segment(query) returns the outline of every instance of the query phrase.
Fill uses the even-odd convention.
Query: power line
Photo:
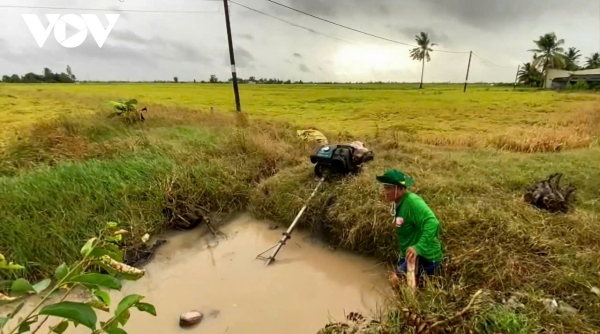
[[[314,18],[331,24],[363,34],[390,42],[407,46],[414,47],[418,47],[420,46],[410,44],[376,35],[340,24],[317,16],[294,8],[288,6],[272,0],[265,0],[272,3],[300,13]],[[469,51],[451,51],[445,50],[433,49],[433,51],[451,53],[469,53]]]
[[[288,6],[271,0],[265,0],[270,2],[289,9],[303,14],[312,17],[326,22],[338,26],[360,33],[373,37],[391,42],[408,46],[415,47],[419,47],[417,46],[398,41],[393,40],[379,36],[375,35],[359,30],[340,24],[320,17],[314,15]]]
[[[445,50],[437,49],[433,49],[433,51],[446,53],[463,54],[468,54],[471,52],[469,51],[455,51]]]
[[[333,36],[316,31],[313,29],[302,26],[283,19],[282,19],[270,14],[254,9],[231,0],[229,0],[229,2],[236,5],[261,14],[272,18],[299,28],[304,29],[310,32],[321,35],[341,41],[352,44],[356,43],[352,42]]]
[[[154,10],[132,9],[98,8],[57,7],[43,6],[4,5],[0,5],[0,8],[18,8],[41,9],[72,10],[97,11],[112,11],[131,12],[154,13],[178,13],[183,14],[206,13],[215,13],[220,12],[221,4],[217,10],[208,11],[192,10]],[[272,3],[325,22],[347,29],[366,35],[383,40],[394,43],[412,47],[418,47],[420,46],[410,44],[376,35],[337,23],[317,16],[291,7],[272,0],[265,0]],[[236,5],[296,27],[306,30],[313,33],[351,44],[356,44],[356,43],[323,33],[317,31],[311,28],[305,27],[253,8],[241,4],[231,0],[227,0]],[[512,68],[514,66],[508,66],[498,65],[474,53],[472,54],[484,62],[492,66],[503,67],[508,67]],[[433,51],[448,53],[469,53],[469,51],[456,51],[433,49]],[[197,2],[217,2],[222,0],[194,0]]]
[[[481,60],[485,63],[486,63],[492,66],[501,67],[510,68],[514,68],[514,66],[513,65],[509,66],[505,65],[499,65],[492,62],[474,53],[472,54]]]
[[[183,14],[204,13],[216,13],[220,11],[220,6],[218,10],[208,11],[197,11],[199,10],[191,11],[187,10],[183,11],[169,10],[154,10],[132,9],[126,9],[104,8],[87,8],[65,7],[34,6],[10,5],[0,5],[0,8],[17,8],[40,9],[45,9],[68,10],[96,11],[110,11],[133,12],[158,13],[179,13]],[[204,2],[214,2],[214,0],[198,0]]]

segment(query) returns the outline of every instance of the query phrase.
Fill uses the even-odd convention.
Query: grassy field
[[[312,86],[308,85],[242,85],[240,94],[243,108],[251,117],[291,123],[297,126],[323,127],[326,123],[329,130],[357,135],[373,135],[380,132],[395,131],[403,133],[408,140],[435,145],[451,145],[505,148],[517,151],[548,151],[557,150],[565,146],[584,147],[589,144],[595,130],[588,127],[595,125],[595,106],[600,101],[597,95],[570,93],[540,92],[532,93],[528,90],[513,91],[512,87],[469,87],[468,95],[462,92],[462,85],[431,86],[426,90],[419,90],[409,85]],[[136,85],[72,85],[6,86],[4,96],[0,95],[0,106],[5,112],[0,119],[4,131],[10,131],[49,117],[91,114],[102,99],[135,97],[143,104],[157,104],[197,109],[234,110],[233,93],[230,85],[194,85],[190,84]],[[9,96],[21,96],[17,100]]]
[[[460,85],[428,86],[423,91],[410,86],[373,85],[323,86],[297,85],[240,85],[242,104],[250,119],[246,124],[232,115],[233,95],[230,85],[154,84],[75,85],[43,84],[39,85],[0,85],[0,117],[2,146],[0,156],[0,251],[18,262],[27,263],[29,275],[45,274],[62,261],[76,258],[81,243],[109,220],[128,224],[138,234],[158,232],[166,226],[165,206],[185,215],[201,208],[218,214],[248,209],[257,216],[290,223],[314,186],[307,154],[312,146],[297,139],[295,129],[313,127],[325,133],[331,142],[359,139],[375,152],[375,159],[360,176],[326,186],[306,212],[304,224],[339,247],[371,255],[388,262],[395,259],[394,229],[389,224],[389,206],[382,201],[374,177],[388,167],[398,168],[416,177],[415,191],[426,199],[442,223],[444,246],[451,270],[442,280],[430,283],[416,299],[397,295],[398,308],[411,306],[424,317],[450,314],[463,308],[476,290],[485,289],[485,303],[461,324],[489,333],[552,333],[597,332],[600,328],[600,298],[590,290],[600,286],[600,231],[597,226],[599,216],[600,150],[597,137],[600,130],[600,94],[515,90],[510,87],[470,87],[465,95]],[[577,186],[577,208],[573,213],[560,215],[541,212],[522,203],[524,187],[555,172],[565,173],[564,180]],[[118,118],[108,119],[104,99],[135,98],[149,110],[145,124],[126,125]],[[407,324],[392,308],[386,315],[394,333],[401,333]],[[576,310],[548,313],[543,302],[550,297]],[[515,295],[523,307],[512,308],[502,303]]]

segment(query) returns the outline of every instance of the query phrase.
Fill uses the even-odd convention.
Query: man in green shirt
[[[397,281],[399,274],[407,272],[407,260],[411,262],[417,260],[417,275],[434,275],[441,266],[443,258],[443,252],[439,238],[440,230],[440,223],[434,214],[422,198],[416,194],[407,190],[414,183],[412,178],[406,176],[398,170],[388,170],[383,175],[375,177],[383,185],[386,199],[393,203],[393,212],[400,258],[393,279]]]

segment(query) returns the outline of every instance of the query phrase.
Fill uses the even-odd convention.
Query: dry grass
[[[598,127],[599,94],[514,91],[510,88],[471,86],[466,94],[457,86],[428,86],[427,90],[420,90],[408,85],[313,86],[309,85],[242,85],[240,89],[243,109],[253,119],[264,119],[288,123],[300,127],[322,127],[327,124],[327,131],[365,136],[383,133],[387,136],[391,132],[411,141],[440,146],[455,146],[480,148],[489,147],[528,152],[543,152],[569,148],[585,147],[593,143]],[[60,115],[89,115],[103,99],[124,99],[134,96],[144,105],[160,104],[166,107],[181,107],[194,110],[232,111],[231,85],[158,84],[154,85],[135,84],[85,85],[2,85],[4,94],[0,94],[0,107],[7,111],[1,117],[0,141],[26,126]]]
[[[397,168],[415,177],[415,191],[426,199],[442,223],[444,247],[450,269],[443,278],[432,282],[413,299],[401,294],[393,297],[398,309],[410,306],[424,317],[446,316],[464,307],[476,289],[486,290],[485,303],[459,326],[470,326],[482,332],[522,333],[526,332],[583,333],[600,331],[600,298],[589,290],[600,285],[598,280],[600,243],[598,192],[600,151],[596,138],[599,122],[596,95],[480,90],[464,96],[437,87],[439,93],[367,88],[360,90],[336,87],[312,88],[312,97],[307,87],[243,88],[242,103],[264,107],[263,115],[255,113],[248,119],[206,107],[225,101],[224,86],[160,85],[144,87],[135,85],[77,86],[46,85],[39,92],[26,85],[6,88],[15,99],[57,99],[72,109],[62,118],[36,116],[21,125],[19,136],[10,135],[2,148],[0,170],[0,251],[19,262],[36,261],[27,265],[31,274],[44,273],[59,262],[76,256],[78,245],[108,220],[130,224],[140,231],[159,232],[165,227],[165,198],[172,198],[183,212],[202,210],[223,214],[247,208],[257,216],[290,223],[315,185],[307,155],[311,145],[296,139],[295,125],[276,121],[292,118],[301,126],[317,125],[332,142],[360,139],[375,152],[375,159],[361,175],[325,185],[308,208],[301,223],[336,246],[370,255],[389,263],[396,260],[394,232],[388,205],[383,202],[373,177],[388,168]],[[577,210],[569,215],[543,213],[524,204],[522,196],[525,185],[559,171],[577,187]],[[136,97],[148,108],[147,121],[133,126],[105,116],[108,111],[99,105],[101,98]],[[554,314],[544,311],[543,298],[555,298],[578,309],[575,315]],[[405,320],[393,308],[386,313],[386,322],[395,334],[407,329]],[[512,310],[502,303],[516,293],[524,309]],[[91,114],[72,112],[82,104],[95,111]],[[194,101],[201,92],[207,101]],[[351,105],[352,113],[339,112]],[[392,101],[400,105],[391,113]],[[301,105],[312,107],[290,112]],[[168,103],[167,95],[179,103]],[[10,107],[8,115],[20,111]],[[370,126],[379,120],[379,129]]]

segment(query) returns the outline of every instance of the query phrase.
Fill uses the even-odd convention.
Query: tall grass
[[[370,123],[364,110],[342,116],[360,123],[334,121],[340,114],[322,113],[331,122],[315,127],[324,131],[331,142],[359,139],[375,152],[375,158],[360,175],[324,185],[304,215],[300,224],[338,247],[373,256],[390,264],[396,259],[395,235],[388,204],[384,202],[374,177],[388,168],[398,168],[417,179],[413,189],[427,201],[442,223],[443,243],[449,269],[444,277],[427,285],[415,300],[404,294],[395,295],[395,306],[387,314],[387,321],[398,334],[408,327],[395,310],[410,306],[425,317],[452,313],[465,306],[471,294],[478,289],[486,290],[486,304],[462,323],[486,332],[522,333],[540,331],[568,333],[600,331],[600,302],[590,289],[598,286],[600,233],[596,227],[600,212],[596,185],[600,183],[600,147],[592,144],[597,140],[598,110],[589,104],[594,95],[556,95],[499,91],[479,92],[481,108],[507,108],[514,119],[503,131],[480,120],[427,122],[436,115],[422,115],[422,119],[394,116],[387,120],[390,125],[364,135],[346,133],[344,123],[358,128]],[[161,232],[166,226],[165,207],[170,205],[183,213],[198,210],[224,214],[246,209],[258,216],[290,224],[315,185],[307,155],[312,146],[297,139],[294,125],[274,121],[285,117],[238,119],[221,112],[187,108],[168,103],[148,105],[148,121],[131,126],[105,116],[107,111],[99,107],[92,115],[77,114],[38,122],[6,141],[0,153],[0,252],[27,266],[29,275],[40,275],[77,256],[78,245],[109,220],[129,224],[136,235]],[[565,180],[576,184],[577,210],[569,215],[543,213],[524,204],[522,197],[524,186],[557,171],[565,174]],[[115,95],[113,88],[83,85],[77,88],[54,86],[38,92],[15,87],[14,96],[70,97],[67,103],[95,105],[99,96]],[[529,101],[528,109],[544,108],[544,102],[556,109],[549,114],[563,115],[550,126],[521,123],[526,118],[516,100]],[[542,299],[555,298],[578,309],[576,315],[547,313]],[[358,107],[357,102],[346,102],[338,86],[316,91],[320,98]],[[456,101],[457,114],[468,112],[471,97],[458,97],[442,90],[433,96]],[[573,112],[562,112],[552,99],[580,99]],[[279,88],[266,94],[307,95],[306,89]],[[514,311],[502,303],[514,294],[525,307]],[[217,100],[219,89],[209,86],[200,88],[186,85],[180,97],[194,90],[214,90]],[[121,92],[126,97],[139,92],[139,86],[126,84]],[[366,89],[352,98],[375,98],[375,89]],[[494,114],[489,121],[509,124],[509,116]],[[464,125],[467,129],[434,132],[443,127]],[[511,98],[502,105],[493,93],[505,94]],[[320,125],[319,116],[297,123]],[[490,128],[480,135],[467,127]],[[417,131],[408,124],[425,125],[425,130]],[[385,99],[392,93],[381,89],[378,93]],[[439,110],[433,104],[421,107]],[[414,98],[420,93],[408,91]],[[19,95],[21,89],[29,94]]]
[[[30,262],[26,265],[31,275],[42,274],[64,261],[73,260],[77,255],[77,245],[104,225],[106,221],[116,221],[129,225],[142,235],[147,232],[157,233],[163,230],[166,218],[163,211],[167,205],[167,199],[175,201],[180,210],[187,211],[201,208],[213,213],[229,213],[244,209],[249,202],[253,185],[261,179],[274,175],[281,168],[296,162],[302,154],[294,153],[299,149],[281,138],[286,136],[293,142],[293,133],[259,122],[250,128],[240,129],[233,125],[233,117],[190,112],[182,109],[155,107],[153,118],[143,125],[128,127],[119,121],[97,116],[75,120],[61,119],[35,126],[29,136],[16,140],[2,152],[4,158],[0,170],[0,209],[3,213],[0,219],[0,251],[22,263]],[[188,120],[180,117],[184,114],[190,114]]]
[[[526,151],[552,151],[559,145],[563,148],[584,147],[595,134],[589,130],[598,127],[597,107],[600,103],[600,95],[583,92],[571,92],[567,93],[549,92],[514,91],[507,87],[472,86],[466,94],[459,86],[433,85],[422,91],[408,85],[333,85],[329,86],[299,85],[243,85],[240,89],[243,110],[253,119],[267,119],[306,128],[311,126],[322,127],[326,124],[330,132],[350,133],[364,137],[379,132],[396,132],[417,142],[442,146],[489,147]],[[67,115],[91,115],[103,99],[125,99],[136,97],[143,106],[162,105],[169,108],[181,106],[197,110],[232,111],[231,86],[222,84],[145,84],[128,84],[106,85],[97,84],[65,85],[2,85],[4,95],[0,93],[0,106],[5,112],[0,117],[0,140],[40,121]],[[572,127],[562,126],[566,121],[575,121],[584,128],[574,131]],[[520,143],[524,135],[536,137],[535,143]],[[154,111],[151,107],[148,116],[152,117]]]
[[[161,223],[161,191],[155,184],[174,167],[174,160],[157,154],[145,154],[135,156],[124,157],[114,161],[104,161],[92,160],[81,163],[64,163],[52,169],[41,169],[33,173],[7,178],[0,178],[0,209],[3,213],[0,225],[0,250],[17,261],[25,262],[30,261],[27,266],[34,272],[46,273],[61,261],[76,260],[78,246],[95,233],[108,221],[116,221],[134,226],[140,229],[155,227]]]

